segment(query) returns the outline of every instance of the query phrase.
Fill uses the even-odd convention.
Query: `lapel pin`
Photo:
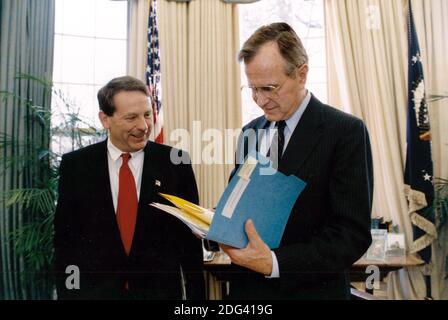
[[[155,180],[155,185],[159,187],[161,187],[161,182],[159,180]]]

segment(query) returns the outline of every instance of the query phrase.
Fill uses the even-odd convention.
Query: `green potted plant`
[[[444,226],[447,219],[448,211],[448,179],[441,178],[435,177],[433,181],[434,187],[434,196],[433,205],[429,209],[433,218],[438,231]],[[429,94],[427,101],[429,103],[433,103],[441,101],[447,99],[448,95],[446,94]]]
[[[16,79],[36,82],[43,86],[44,91],[52,94],[53,106],[57,105],[60,111],[52,111],[49,106],[36,106],[29,100],[19,96],[13,92],[0,91],[0,98],[4,100],[15,99],[26,109],[27,121],[39,123],[49,135],[48,139],[49,143],[43,145],[34,141],[23,141],[0,131],[0,149],[9,148],[13,150],[26,150],[26,152],[16,152],[12,153],[2,152],[0,156],[0,162],[7,168],[14,168],[14,170],[23,170],[35,166],[40,166],[40,174],[33,180],[32,187],[18,188],[4,191],[0,193],[0,201],[4,202],[7,208],[15,207],[23,216],[23,223],[15,228],[9,236],[9,241],[14,247],[15,251],[23,260],[23,270],[19,270],[23,287],[39,286],[40,291],[45,292],[44,296],[52,297],[54,289],[54,282],[52,276],[52,271],[54,258],[53,247],[53,223],[58,191],[57,190],[59,164],[62,154],[98,140],[105,136],[105,132],[96,128],[81,118],[76,107],[61,90],[56,90],[51,82],[36,78],[30,75],[20,74]],[[0,178],[4,175],[5,171],[0,171]],[[58,119],[57,123],[51,121],[56,117]],[[63,142],[64,146],[59,145]]]

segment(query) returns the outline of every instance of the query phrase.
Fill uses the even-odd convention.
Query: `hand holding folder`
[[[177,208],[157,203],[150,204],[175,216],[181,220],[197,234],[207,239],[238,248],[243,248],[247,246],[248,240],[244,227],[247,220],[252,219],[255,227],[262,240],[272,249],[279,246],[289,216],[296,200],[305,187],[306,183],[295,176],[287,176],[272,168],[272,163],[266,158],[259,154],[251,153],[233,177],[219,200],[215,213],[177,197],[161,194],[165,198],[172,202]]]

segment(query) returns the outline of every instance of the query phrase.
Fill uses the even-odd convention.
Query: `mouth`
[[[267,107],[263,108],[264,111],[268,113],[272,113],[273,111],[277,109],[277,106],[270,106],[272,107]]]
[[[145,140],[146,136],[144,134],[136,135],[131,134],[130,137],[135,140],[139,142],[141,142]]]

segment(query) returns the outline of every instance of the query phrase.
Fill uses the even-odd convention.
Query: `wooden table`
[[[377,260],[370,260],[364,257],[361,258],[353,264],[351,270],[358,272],[359,270],[365,271],[368,266],[375,265],[382,269],[386,271],[390,271],[397,270],[404,267],[412,267],[424,265],[424,261],[419,258],[413,254],[409,254],[403,257],[386,257],[385,261]],[[205,268],[208,270],[212,270],[216,268],[224,268],[229,267],[231,263],[229,257],[225,253],[221,252],[216,252],[215,256],[213,260],[204,262]]]
[[[409,267],[416,267],[424,265],[424,261],[414,254],[407,254],[406,256],[398,257],[386,257],[384,261],[378,260],[370,260],[364,257],[355,262],[350,269],[350,278],[351,282],[366,282],[367,278],[373,273],[373,268],[369,269],[367,268],[374,266],[378,267],[379,273],[380,281],[384,279],[384,278],[389,272],[398,270],[402,268]],[[373,289],[366,288],[367,293],[373,294]]]
[[[382,268],[386,269],[390,269],[390,271],[399,269],[405,267],[412,267],[424,265],[424,261],[414,254],[409,254],[403,257],[386,257],[385,261],[373,260],[368,260],[367,258],[363,257],[353,264],[352,268],[359,269],[363,269],[365,270],[368,266],[372,265],[376,265]]]
[[[363,257],[354,263],[350,269],[350,281],[354,282],[356,281],[365,282],[368,277],[372,274],[372,271],[367,272],[369,267],[373,269],[378,266],[380,281],[390,272],[406,267],[415,267],[423,265],[424,261],[414,254],[409,254],[402,257],[386,257],[385,261],[373,260],[369,260]],[[213,274],[219,281],[224,282],[228,280],[231,275],[226,273],[230,268],[231,262],[229,257],[224,252],[216,252],[213,260],[204,262],[205,269]],[[373,289],[366,289],[366,292],[373,293]]]

